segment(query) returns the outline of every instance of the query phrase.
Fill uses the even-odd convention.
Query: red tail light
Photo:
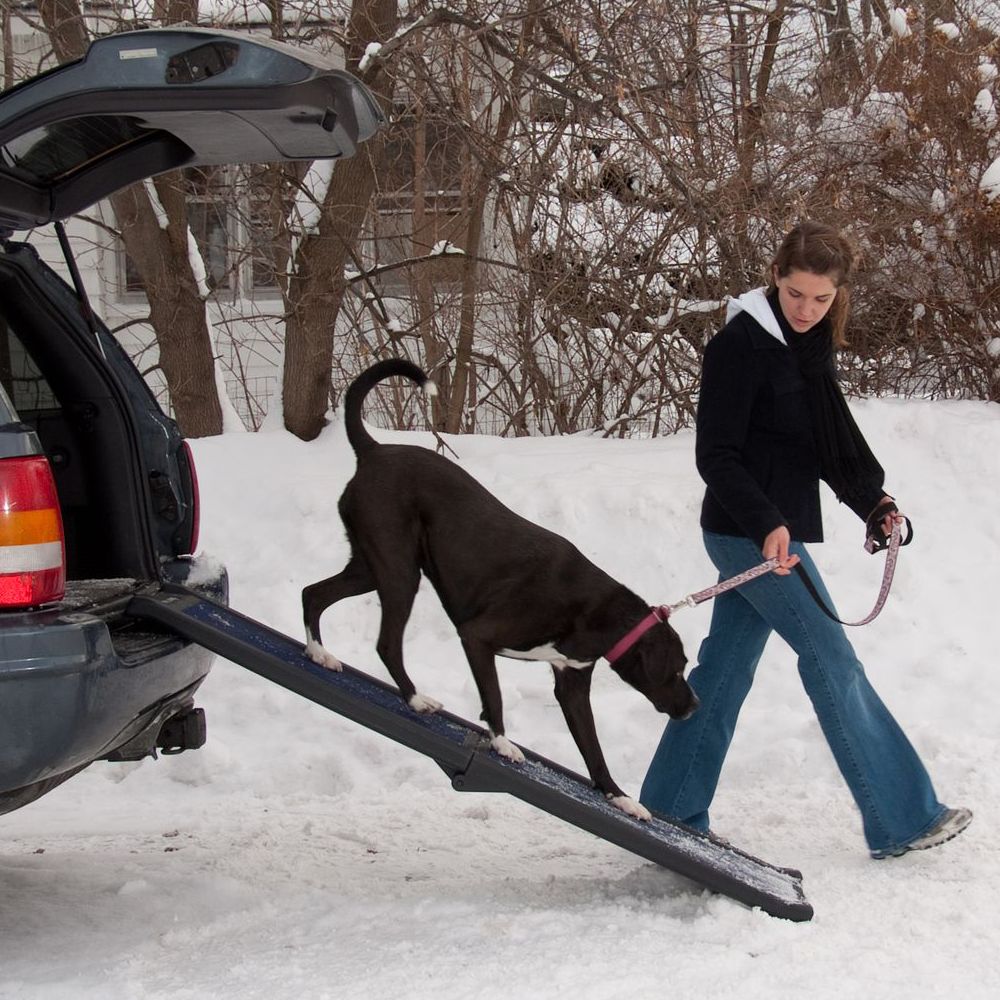
[[[190,474],[192,497],[190,549],[189,553],[193,555],[197,550],[200,532],[200,494],[196,468],[192,451],[186,439],[182,443]]]
[[[66,571],[64,537],[58,498],[48,460],[43,456],[0,459],[0,608],[22,608],[60,600],[64,596]]]

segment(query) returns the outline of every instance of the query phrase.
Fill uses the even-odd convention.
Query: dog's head
[[[683,676],[687,660],[681,639],[668,622],[664,621],[647,631],[634,645],[611,664],[620,677],[647,697],[657,710],[668,714],[673,718],[686,719],[698,708],[698,698]]]

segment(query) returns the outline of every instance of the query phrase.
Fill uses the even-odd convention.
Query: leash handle
[[[866,625],[875,619],[880,613],[886,602],[894,575],[900,546],[908,544],[912,537],[912,528],[909,524],[909,519],[905,519],[908,527],[907,539],[903,541],[899,524],[894,524],[886,545],[887,553],[882,582],[874,608],[864,619],[854,622],[843,621],[829,608],[817,590],[801,563],[794,567],[798,575],[812,598],[827,617],[844,626],[855,627]],[[868,550],[872,552],[880,550],[876,548]]]
[[[871,555],[888,548],[891,538],[891,532],[888,536],[882,533],[877,537],[873,534],[869,534],[864,545],[864,549]],[[913,536],[913,530],[912,523],[909,518],[904,515],[904,520],[906,525],[907,531],[905,538],[901,540],[900,545],[904,546],[911,543]]]

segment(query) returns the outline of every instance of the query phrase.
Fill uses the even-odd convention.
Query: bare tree
[[[271,31],[294,42],[337,49],[378,95],[390,121],[383,133],[329,173],[286,165],[249,172],[254,213],[246,228],[266,222],[267,256],[282,298],[244,321],[284,345],[284,424],[304,439],[317,435],[340,386],[374,357],[405,353],[432,371],[442,389],[432,423],[449,431],[667,433],[687,423],[695,410],[702,346],[723,321],[725,297],[763,280],[773,249],[789,224],[805,216],[822,216],[854,234],[863,261],[853,285],[853,341],[843,369],[855,390],[998,397],[999,212],[978,182],[1000,151],[994,95],[998,38],[961,0],[900,11],[876,0],[861,3],[736,5],[717,0],[569,0],[555,7],[537,0],[472,0],[462,5],[409,2],[402,16],[389,0],[353,0],[344,20],[310,6],[310,16],[289,18],[294,2],[271,0]],[[423,425],[396,389],[381,394],[383,419],[401,426]],[[303,222],[304,204],[318,211],[318,224]]]
[[[351,258],[368,211],[382,157],[383,138],[372,139],[351,159],[338,163],[322,203],[321,219],[315,232],[307,234],[300,242],[292,264],[292,275],[288,287],[288,313],[285,325],[285,348],[283,382],[284,423],[287,429],[306,441],[315,437],[323,427],[330,396],[330,379],[336,322],[347,287],[345,265]],[[396,0],[353,0],[345,41],[348,68],[358,69],[369,44],[383,42],[394,34],[398,16]],[[393,82],[382,60],[376,60],[360,74],[387,108],[391,103]]]

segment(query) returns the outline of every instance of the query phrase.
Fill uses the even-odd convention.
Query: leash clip
[[[668,617],[677,611],[697,606],[697,602],[694,594],[690,594],[673,604],[661,606],[661,610],[664,612],[666,617]]]

